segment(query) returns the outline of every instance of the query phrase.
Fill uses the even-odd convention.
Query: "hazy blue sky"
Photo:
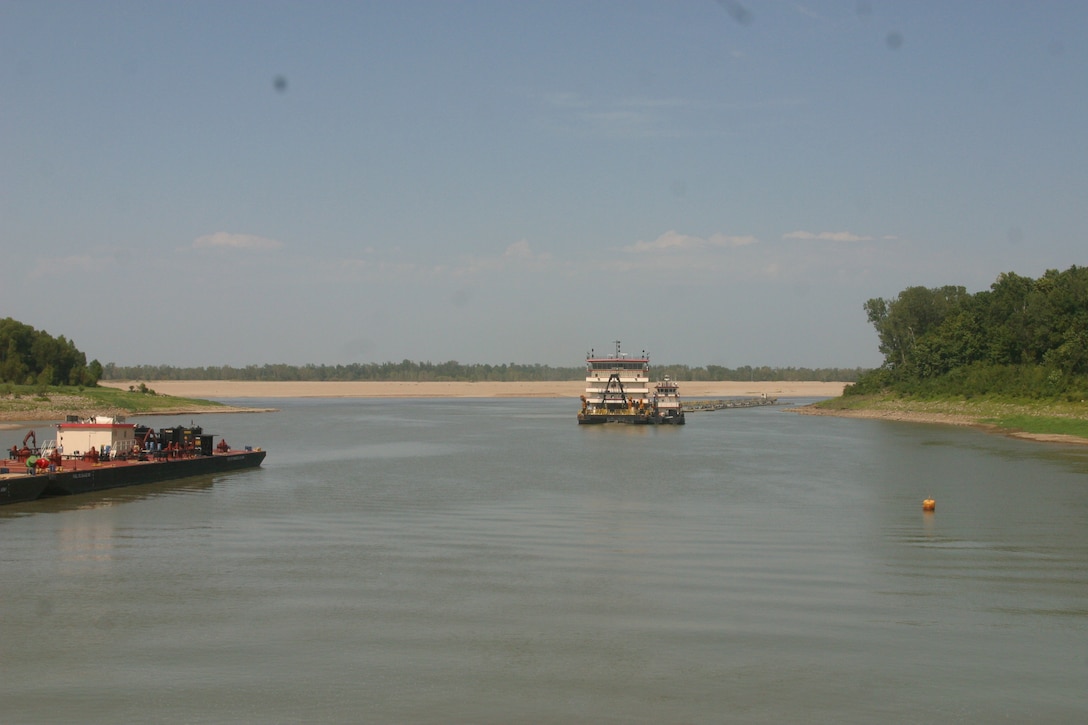
[[[661,363],[796,366],[873,366],[882,359],[861,305],[913,285],[988,288],[1004,270],[1030,276],[1088,263],[1088,2],[626,0],[459,2],[65,2],[0,0],[0,314],[68,338],[101,362],[195,365],[412,360],[579,365],[589,347],[607,351],[615,339]]]

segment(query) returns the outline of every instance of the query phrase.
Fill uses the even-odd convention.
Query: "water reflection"
[[[57,549],[59,556],[58,574],[71,574],[82,570],[74,565],[89,562],[108,562],[112,558],[115,530],[111,522],[107,520],[90,521],[82,518],[71,519],[59,529]]]
[[[36,501],[0,507],[0,523],[9,518],[19,518],[30,514],[57,513],[73,511],[103,509],[160,496],[183,495],[204,491],[212,487],[217,479],[226,476],[237,476],[240,472],[228,474],[194,477],[176,481],[157,482],[148,484],[113,489],[70,496],[57,496],[40,499]]]

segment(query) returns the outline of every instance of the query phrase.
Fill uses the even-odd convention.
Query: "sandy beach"
[[[305,398],[566,398],[578,398],[585,390],[585,381],[521,382],[266,382],[208,380],[204,381],[146,381],[148,387],[163,395],[214,400],[233,399]],[[840,395],[846,383],[807,382],[679,382],[680,392],[685,399],[745,397],[765,395],[778,398],[826,398]],[[142,381],[102,381],[100,385],[126,389]]]
[[[264,382],[207,380],[199,381],[116,381],[101,381],[99,385],[126,390],[143,384],[160,395],[192,399],[234,403],[215,409],[216,413],[255,413],[276,411],[267,401],[292,398],[569,398],[576,402],[585,389],[584,381],[520,382]],[[780,399],[837,397],[841,393],[845,383],[799,382],[783,383],[690,382],[681,384],[681,393],[685,400],[766,396]],[[47,421],[58,420],[69,414],[84,416],[114,413],[107,410],[82,409],[86,402],[65,396],[53,396],[52,403],[29,409],[0,411],[0,430],[21,426],[13,423],[34,420]],[[161,416],[205,412],[206,408],[183,404],[177,407],[161,408],[146,414]]]

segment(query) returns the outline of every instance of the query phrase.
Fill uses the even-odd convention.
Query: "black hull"
[[[45,476],[36,476],[24,475],[20,477],[0,479],[0,505],[32,501],[40,497],[49,483]]]
[[[619,415],[615,416],[607,415],[583,415],[579,414],[578,419],[579,424],[597,424],[614,423],[630,425],[645,425],[652,424],[653,421],[646,417],[639,417],[627,415]]]
[[[654,422],[659,425],[686,425],[685,416],[681,414],[677,416],[661,416],[656,418]]]
[[[223,454],[157,461],[136,462],[117,465],[81,466],[76,470],[52,472],[33,477],[37,479],[47,479],[42,496],[55,496],[72,495],[211,474],[260,466],[266,455],[265,451],[240,451]]]
[[[685,425],[685,419],[683,414],[678,416],[636,415],[584,414],[579,413],[578,418],[578,424],[610,424],[614,423],[632,425]]]

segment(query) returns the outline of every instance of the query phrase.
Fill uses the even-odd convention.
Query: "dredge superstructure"
[[[650,391],[649,358],[644,350],[640,356],[631,356],[622,352],[620,341],[615,341],[615,353],[610,356],[598,356],[592,349],[586,356],[586,391],[581,397],[582,407],[577,417],[579,424],[621,423],[626,424],[684,424],[684,415],[676,384],[667,378]]]

